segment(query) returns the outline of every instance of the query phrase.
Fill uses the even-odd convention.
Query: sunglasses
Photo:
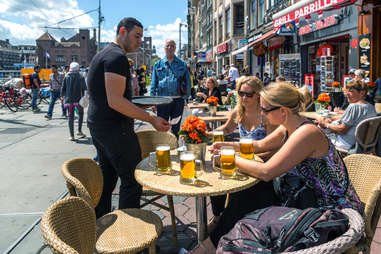
[[[279,106],[275,107],[274,107],[267,109],[263,107],[260,107],[263,113],[268,113],[272,111],[276,110],[280,108]]]
[[[241,97],[245,96],[246,94],[246,97],[251,98],[254,96],[255,92],[250,92],[238,91],[238,95]]]

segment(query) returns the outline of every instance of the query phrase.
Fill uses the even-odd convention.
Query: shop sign
[[[299,36],[305,35],[305,34],[317,31],[318,30],[326,28],[337,24],[338,23],[338,19],[336,19],[337,15],[332,15],[330,16],[325,18],[317,21],[311,24],[304,26],[299,29]]]
[[[229,43],[227,42],[225,43],[223,43],[217,46],[217,53],[220,54],[227,52],[229,48]]]
[[[274,30],[278,30],[281,25],[294,21],[300,18],[325,9],[332,6],[340,4],[348,0],[316,0],[312,2],[294,10],[278,18],[274,19],[273,25],[274,29]]]
[[[196,62],[207,62],[206,56],[206,52],[198,52],[197,55],[198,61]]]
[[[235,59],[238,60],[243,60],[244,59],[244,55],[242,54],[237,54],[236,56],[235,54]]]
[[[268,48],[269,50],[273,50],[277,48],[280,48],[282,44],[285,40],[285,37],[281,36],[280,37],[276,37],[268,40]]]
[[[356,38],[352,38],[351,41],[351,48],[357,48],[358,46],[358,39]]]
[[[359,54],[360,68],[366,70],[370,70],[370,53],[371,45],[370,34],[366,34],[364,35],[360,35],[359,38]]]
[[[255,35],[254,34],[253,41],[258,39],[262,37],[262,35],[264,34],[260,33]]]
[[[254,47],[254,54],[257,56],[264,55],[266,52],[266,46],[264,44],[260,44]]]
[[[295,34],[295,23],[294,21],[289,23],[288,23],[281,26],[277,32],[278,35],[282,36],[282,35],[284,36],[291,35]]]
[[[304,85],[310,90],[312,94],[312,98],[314,98],[314,76],[316,75],[312,74],[305,74],[304,77]]]
[[[246,46],[248,44],[248,40],[242,39],[243,40],[238,40],[238,48],[240,48]]]
[[[213,61],[213,53],[212,49],[210,49],[206,51],[206,59],[209,61]]]

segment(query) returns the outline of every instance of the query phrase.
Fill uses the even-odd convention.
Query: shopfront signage
[[[300,18],[325,9],[332,6],[340,4],[347,1],[348,0],[315,0],[315,1],[290,11],[290,12],[275,19],[274,20],[273,24],[274,30],[278,30],[282,25],[298,19]]]
[[[359,56],[360,68],[366,70],[370,70],[370,66],[371,46],[370,34],[359,35]]]
[[[220,54],[227,52],[229,48],[229,43],[227,42],[225,43],[223,43],[217,46],[217,53]]]
[[[197,55],[198,60],[197,62],[201,63],[203,62],[207,62],[206,56],[206,52],[201,51],[203,52],[198,52]]]
[[[254,54],[257,56],[263,55],[265,54],[267,49],[265,45],[261,43],[261,44],[255,46],[254,49]]]
[[[206,59],[209,61],[213,61],[213,53],[212,49],[210,49],[206,51]]]
[[[314,98],[315,94],[314,96],[314,79],[315,75],[313,74],[305,74],[304,77],[304,85],[310,90],[312,94],[312,98]]]
[[[248,40],[244,39],[240,40],[238,40],[238,48],[241,48],[247,45],[248,44]]]
[[[335,25],[338,23],[338,19],[336,19],[337,15],[332,15],[317,21],[311,24],[304,26],[299,29],[299,36],[313,32],[322,29]]]

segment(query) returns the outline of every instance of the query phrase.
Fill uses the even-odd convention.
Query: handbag
[[[79,101],[80,106],[84,108],[86,108],[89,104],[89,96],[86,91],[85,93],[81,98]]]

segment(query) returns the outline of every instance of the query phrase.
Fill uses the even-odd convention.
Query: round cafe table
[[[206,201],[206,196],[213,196],[237,192],[248,188],[259,182],[259,180],[255,178],[246,175],[240,174],[234,179],[220,179],[220,173],[212,168],[211,156],[209,152],[207,152],[206,161],[205,160],[206,166],[205,170],[197,173],[197,179],[195,183],[191,185],[180,183],[180,167],[177,154],[171,154],[172,168],[172,174],[166,175],[158,175],[155,170],[155,168],[150,164],[148,156],[137,165],[135,172],[135,177],[138,183],[147,188],[162,194],[180,196],[195,197],[196,205],[196,217],[198,241],[199,243],[207,238],[207,224]],[[255,156],[256,161],[262,161],[259,157]]]

